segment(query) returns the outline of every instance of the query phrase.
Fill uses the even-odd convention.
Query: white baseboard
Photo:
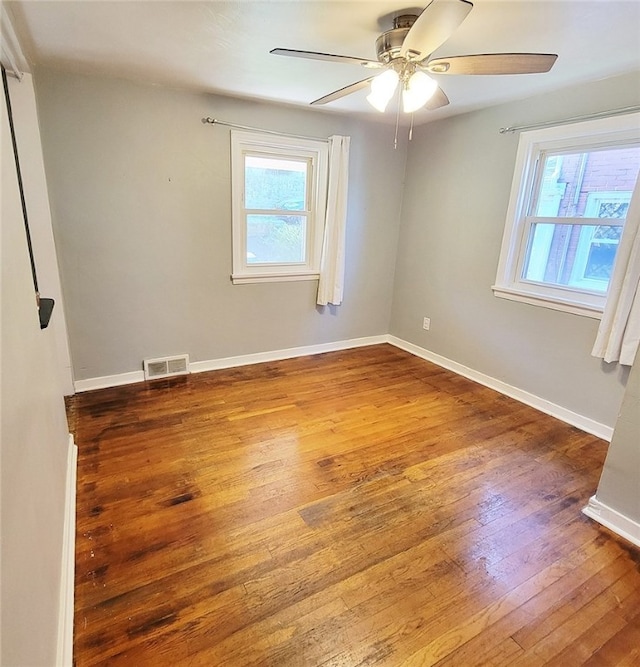
[[[613,428],[574,412],[540,397],[474,370],[447,358],[396,337],[389,335],[387,339],[389,343],[414,355],[429,361],[499,392],[591,434],[610,442],[613,434]]]
[[[591,497],[587,506],[582,510],[585,515],[593,519],[635,545],[640,547],[640,524],[603,503],[598,500],[596,496]]]
[[[508,384],[409,342],[391,335],[385,334],[320,344],[290,348],[189,363],[189,370],[194,373],[217,370],[298,357],[385,343],[389,343],[401,349],[497,391],[604,440],[611,441],[614,429],[603,424],[523,390]],[[91,390],[125,385],[144,381],[144,374],[142,370],[120,374],[75,381],[75,389],[78,393]]]
[[[57,667],[72,667],[73,658],[74,587],[75,569],[76,482],[77,476],[77,463],[78,449],[74,442],[73,437],[70,433],[67,462],[64,526],[61,575],[57,646]]]
[[[379,344],[388,342],[388,335],[373,336],[350,339],[321,344],[291,348],[189,363],[189,370],[194,373],[235,367],[323,353]],[[145,381],[143,370],[75,381],[74,385],[76,393],[105,388],[120,386]]]
[[[328,343],[277,350],[265,352],[191,363],[190,368],[191,372],[200,372],[230,368],[266,362],[275,361],[330,352],[356,348],[384,343],[388,341],[388,335],[380,335],[332,342]]]
[[[74,383],[75,392],[79,393],[92,390],[126,385],[144,381],[144,371],[140,370],[126,373],[104,376],[82,380],[76,380]]]

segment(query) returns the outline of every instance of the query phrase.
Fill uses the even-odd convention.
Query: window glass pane
[[[542,217],[625,217],[626,211],[640,168],[640,146],[632,146],[585,152],[550,154],[544,156],[542,177],[536,203],[534,215]]]
[[[252,215],[247,216],[247,264],[280,263],[304,263],[306,259],[306,234],[307,220],[306,216],[294,215]]]
[[[611,275],[616,253],[622,232],[622,225],[583,225],[545,224],[537,223],[531,227],[526,259],[522,277],[526,280],[596,292],[606,293]]]
[[[622,231],[622,227],[602,226],[597,226],[595,230],[590,244],[584,272],[584,278],[598,280],[608,283],[611,277],[614,262]]]
[[[307,160],[297,160],[258,156],[245,155],[245,209],[261,209],[292,210],[301,211],[306,209],[306,194],[307,186],[308,164]]]

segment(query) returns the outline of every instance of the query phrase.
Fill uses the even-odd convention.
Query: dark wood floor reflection
[[[579,512],[596,489],[606,450],[606,443],[510,399],[388,345],[383,345],[79,394],[68,402],[68,413],[79,449],[75,634],[75,665],[293,667],[434,665],[640,665],[640,554]]]

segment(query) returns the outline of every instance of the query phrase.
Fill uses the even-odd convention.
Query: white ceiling
[[[251,1],[221,2],[169,1],[18,0],[6,2],[27,58],[35,64],[190,89],[303,106],[329,92],[369,76],[370,71],[356,65],[288,58],[269,54],[274,47],[326,52],[375,59],[375,40],[379,33],[392,27],[392,18],[413,6],[404,1]],[[560,55],[550,73],[501,77],[437,76],[440,84],[452,103],[439,111],[419,111],[414,121],[418,123],[583,82],[640,69],[640,0],[474,0],[474,9],[450,39],[434,54],[440,56],[501,52],[542,52]],[[321,107],[325,110],[367,114],[372,120],[384,118],[365,101],[366,90]],[[384,119],[394,121],[396,113],[387,111]]]

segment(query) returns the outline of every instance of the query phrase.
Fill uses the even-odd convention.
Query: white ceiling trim
[[[2,64],[8,72],[21,81],[24,72],[29,72],[29,65],[24,55],[11,20],[5,6],[3,4],[0,8],[0,22],[1,40],[0,57]]]

